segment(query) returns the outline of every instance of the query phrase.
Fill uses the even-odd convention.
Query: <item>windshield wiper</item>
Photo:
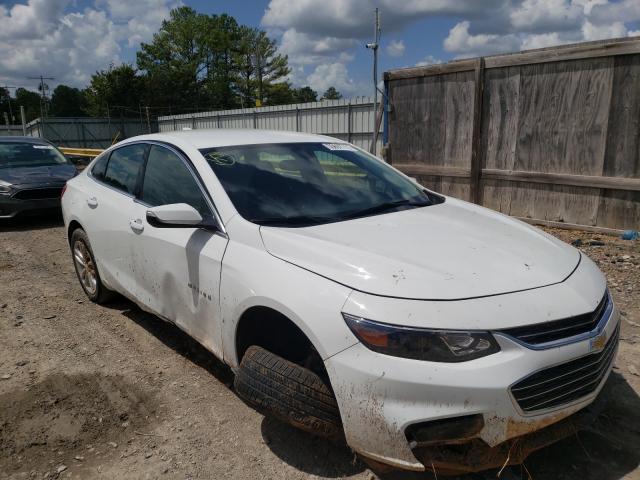
[[[301,216],[281,217],[275,217],[253,218],[249,219],[250,222],[266,226],[308,226],[333,221],[333,219],[326,217],[321,217],[302,215]]]
[[[400,200],[385,202],[365,209],[350,213],[342,217],[342,219],[349,219],[372,215],[395,209],[395,208],[407,206],[412,207],[420,207],[432,205],[432,201],[426,200],[420,201],[405,199]]]

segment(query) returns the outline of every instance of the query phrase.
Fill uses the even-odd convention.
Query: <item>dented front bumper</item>
[[[521,461],[531,452],[570,434],[589,415],[573,416],[579,411],[594,402],[608,378],[613,361],[608,364],[601,380],[593,392],[568,404],[532,413],[523,412],[511,394],[510,387],[533,372],[591,354],[593,345],[587,340],[547,350],[532,350],[506,337],[496,336],[501,348],[501,352],[476,360],[454,364],[424,362],[378,354],[358,343],[326,360],[326,365],[340,409],[348,444],[357,452],[372,460],[404,469],[417,470],[436,468],[439,472],[476,471]],[[457,437],[446,437],[439,443],[419,442],[407,435],[410,426],[440,420],[453,419],[461,417],[481,418],[481,424],[469,422],[476,427],[463,428]],[[607,338],[615,340],[619,321],[617,312],[613,310],[604,329]]]

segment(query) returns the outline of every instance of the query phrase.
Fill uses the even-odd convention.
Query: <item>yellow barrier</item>
[[[92,158],[97,156],[105,150],[101,149],[78,148],[64,147],[59,147],[59,150],[66,155],[91,157]]]

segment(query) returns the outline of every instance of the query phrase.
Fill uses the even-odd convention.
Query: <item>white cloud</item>
[[[352,57],[349,52],[358,42],[354,39],[347,39],[314,35],[316,34],[301,33],[292,28],[285,31],[282,35],[280,45],[280,52],[289,56],[290,63],[297,65],[315,64],[328,61],[330,59],[344,61],[350,61]]]
[[[561,31],[579,28],[586,7],[575,3],[571,3],[564,0],[524,0],[521,5],[513,10],[510,15],[511,25],[514,30],[518,32]]]
[[[95,0],[95,4],[82,10],[67,12],[76,2],[69,0],[28,0],[27,4],[17,4],[9,8],[0,5],[0,83],[33,86],[25,77],[43,75],[55,77],[50,86],[62,83],[84,88],[95,71],[107,68],[110,63],[120,63],[122,45],[128,43],[131,47],[142,41],[149,41],[164,19],[168,16],[170,8],[178,4],[175,0],[140,0],[127,2],[120,0]]]
[[[615,22],[610,24],[600,25],[595,25],[588,21],[586,21],[582,27],[582,31],[584,40],[597,40],[609,38],[614,38],[627,36],[627,29],[622,22]]]
[[[262,24],[267,27],[285,28],[294,28],[299,31],[346,38],[364,38],[372,35],[373,10],[377,7],[381,10],[381,17],[385,31],[395,31],[416,20],[427,16],[442,15],[477,15],[503,5],[508,0],[485,0],[481,2],[476,0],[387,0],[271,0],[262,19]]]
[[[333,86],[346,97],[356,94],[362,94],[362,85],[359,85],[351,79],[346,65],[342,63],[328,63],[318,65],[312,73],[307,78],[307,84],[321,95],[324,92],[331,86]]]
[[[443,63],[443,61],[437,58],[432,55],[428,55],[425,57],[420,61],[415,64],[415,66],[425,66],[439,64]]]
[[[630,37],[640,36],[640,30],[630,31],[632,30],[628,31],[627,35]]]
[[[505,35],[489,34],[483,33],[473,34],[469,33],[470,21],[464,21],[455,25],[450,31],[443,44],[445,50],[449,52],[456,53],[461,56],[466,56],[483,55],[489,53],[497,53],[513,51],[518,49],[519,45],[518,39],[513,34]]]
[[[404,55],[405,51],[405,46],[403,40],[392,40],[387,46],[385,50],[390,56],[395,57],[400,57]]]

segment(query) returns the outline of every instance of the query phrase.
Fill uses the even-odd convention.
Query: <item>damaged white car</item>
[[[81,286],[92,301],[105,302],[114,290],[134,301],[143,309],[179,326],[234,370],[237,393],[255,408],[317,434],[343,440],[366,459],[406,469],[451,473],[479,470],[522,461],[528,453],[572,433],[587,417],[612,368],[617,349],[619,320],[601,271],[582,253],[533,227],[487,209],[429,191],[380,160],[343,141],[318,135],[245,130],[198,130],[149,135],[128,139],[102,153],[84,172],[68,182],[61,202],[72,255]]]

